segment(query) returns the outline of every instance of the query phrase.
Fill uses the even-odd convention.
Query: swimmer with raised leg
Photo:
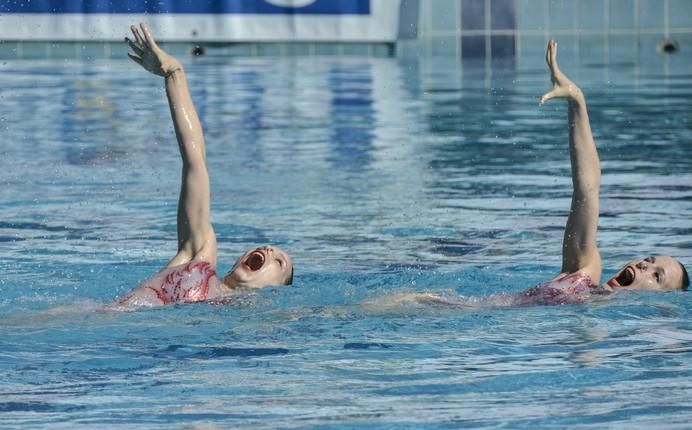
[[[272,285],[287,285],[292,283],[293,271],[292,261],[286,252],[275,246],[265,246],[249,250],[239,258],[229,272],[221,278],[217,277],[215,269],[217,261],[217,242],[210,218],[210,184],[205,159],[205,147],[202,127],[192,100],[183,67],[178,60],[161,49],[156,43],[149,30],[144,24],[140,24],[141,29],[131,26],[134,39],[125,38],[132,52],[127,55],[147,71],[163,78],[183,165],[181,189],[178,204],[177,225],[178,251],[163,269],[117,301],[117,305],[151,306],[219,299],[239,288],[256,288]]]
[[[465,306],[470,303],[474,306],[551,304],[576,303],[587,301],[594,295],[601,296],[620,289],[638,289],[662,291],[677,290],[687,290],[689,283],[688,275],[683,265],[671,256],[652,256],[629,262],[604,284],[599,286],[601,274],[601,259],[596,241],[599,212],[599,192],[601,176],[599,158],[592,134],[585,98],[580,88],[565,76],[560,70],[557,63],[557,43],[552,39],[547,45],[546,60],[554,87],[539,99],[541,104],[556,98],[565,99],[568,103],[569,144],[573,187],[571,206],[563,238],[561,274],[552,280],[515,295],[509,301],[507,296],[490,297],[485,302],[475,299],[442,297],[431,294],[408,294],[400,296],[397,301],[411,301],[431,304]]]

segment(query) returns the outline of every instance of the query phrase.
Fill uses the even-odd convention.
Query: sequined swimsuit
[[[551,281],[538,285],[518,294],[519,305],[553,305],[577,303],[582,303],[588,300],[593,292],[597,291],[599,287],[595,285],[589,276],[583,273],[578,272],[563,275]]]
[[[142,284],[140,288],[146,289],[154,293],[157,299],[164,305],[181,302],[193,302],[207,300],[210,286],[210,279],[216,275],[216,273],[211,264],[205,261],[194,261],[186,264],[165,269],[153,277]],[[141,301],[137,296],[136,290],[131,293],[121,298],[118,302],[120,304],[136,304]]]

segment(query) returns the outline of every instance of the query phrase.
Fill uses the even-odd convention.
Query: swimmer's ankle
[[[182,66],[180,66],[165,72],[164,75],[165,78],[173,77],[175,75],[179,75],[184,72]]]

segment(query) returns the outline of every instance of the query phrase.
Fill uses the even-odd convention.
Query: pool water
[[[519,291],[552,277],[559,271],[561,242],[571,193],[565,105],[559,101],[540,108],[537,99],[550,85],[540,54],[534,67],[509,68],[431,59],[425,61],[355,58],[206,58],[185,60],[192,92],[205,128],[221,273],[247,248],[271,242],[288,250],[295,262],[295,285],[252,292],[222,306],[202,303],[126,312],[105,312],[99,309],[161,268],[175,252],[175,217],[181,164],[161,81],[126,61],[4,61],[0,67],[1,200],[0,205],[0,421],[8,428],[237,428],[688,428],[692,415],[692,301],[688,293],[623,293],[605,302],[547,307],[445,309],[388,300],[397,293],[426,292],[474,298]],[[599,240],[606,278],[629,259],[656,253],[673,255],[692,265],[692,79],[681,57],[671,57],[672,67],[653,71],[631,64],[563,64],[564,70],[585,89],[603,168]]]

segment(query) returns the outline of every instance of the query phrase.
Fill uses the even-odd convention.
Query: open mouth
[[[626,287],[630,285],[634,282],[636,276],[635,271],[631,266],[627,266],[622,272],[608,282],[611,286],[620,287]]]
[[[246,266],[251,270],[254,271],[261,269],[265,262],[265,257],[263,252],[256,250],[249,255],[245,261]]]

